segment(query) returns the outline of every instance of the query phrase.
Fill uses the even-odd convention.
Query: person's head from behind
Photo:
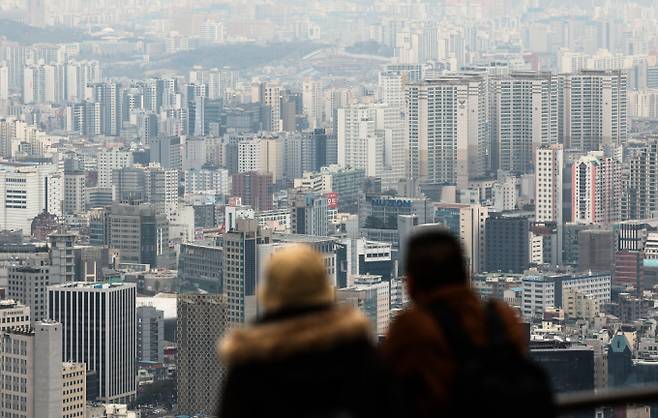
[[[464,285],[468,283],[468,275],[464,253],[460,241],[444,227],[436,225],[422,225],[415,228],[411,233],[407,242],[405,265],[407,276],[407,287],[411,298],[415,301],[430,293],[444,286],[455,285]]]
[[[335,296],[333,288],[329,280],[322,255],[307,245],[293,245],[276,252],[271,258],[266,268],[265,275],[259,291],[260,300],[266,315],[282,312],[330,305],[334,302]]]

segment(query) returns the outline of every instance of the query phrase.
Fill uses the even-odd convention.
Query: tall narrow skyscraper
[[[178,344],[177,355],[177,384],[178,402],[177,407],[179,413],[190,415],[214,416],[218,403],[221,385],[225,372],[216,355],[216,344],[225,332],[227,321],[227,304],[224,296],[217,294],[179,294],[177,298],[177,318],[176,339]]]
[[[92,85],[92,92],[91,96],[95,102],[100,104],[101,128],[101,133],[110,136],[119,136],[122,126],[122,114],[121,107],[122,103],[121,96],[122,91],[120,83],[112,81],[110,82],[97,83]]]
[[[303,110],[306,115],[310,129],[320,128],[323,121],[323,100],[324,96],[322,82],[321,80],[306,78],[303,82],[303,90],[302,94]]]
[[[624,191],[622,218],[627,220],[634,219],[643,219],[654,218],[658,216],[658,141],[652,140],[642,147],[636,155],[629,160],[629,169],[628,184]]]
[[[598,224],[609,225],[620,220],[621,200],[621,162],[614,157],[606,155],[601,151],[593,151],[574,162],[572,169],[572,218],[573,222],[583,224]]]
[[[257,262],[257,245],[260,240],[260,231],[255,219],[236,219],[236,228],[224,233],[223,287],[227,300],[227,320],[230,326],[244,324],[247,320],[255,318],[257,313],[256,289],[258,269]]]
[[[62,324],[62,360],[68,362],[86,363],[88,370],[96,372],[98,379],[97,393],[89,395],[93,398],[106,403],[129,403],[136,395],[136,285],[131,283],[99,283],[71,282],[49,287],[48,297],[49,316]]]
[[[556,251],[554,261],[557,265],[562,263],[563,221],[563,209],[564,205],[563,192],[563,180],[564,160],[563,147],[560,143],[555,145],[545,146],[540,148],[536,151],[535,166],[535,221],[540,222],[555,222],[557,229],[557,241],[553,247]]]
[[[2,372],[0,382],[0,417],[51,418],[62,418],[63,386],[63,373],[61,357],[62,347],[62,328],[59,323],[48,321],[36,323],[33,328],[23,328],[0,331],[0,364]]]

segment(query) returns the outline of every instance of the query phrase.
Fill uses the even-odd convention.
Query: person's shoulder
[[[369,319],[357,309],[342,307],[333,307],[329,309],[320,310],[283,319],[234,329],[219,343],[218,350],[219,358],[230,366],[247,363],[277,362],[292,358],[306,352],[323,351],[355,341],[360,342],[367,342],[372,339]]]
[[[506,329],[507,333],[514,344],[521,352],[526,352],[528,344],[527,337],[525,334],[523,325],[516,311],[503,301],[495,300],[491,302],[497,315],[498,315]]]
[[[493,306],[496,313],[506,324],[515,326],[521,323],[516,311],[512,308],[506,303],[502,301],[498,300],[493,300],[489,303]]]
[[[393,321],[389,329],[389,331],[382,345],[383,349],[390,349],[401,346],[414,346],[420,343],[429,343],[436,342],[441,340],[441,334],[436,322],[430,313],[424,309],[417,307],[411,307],[397,316]]]

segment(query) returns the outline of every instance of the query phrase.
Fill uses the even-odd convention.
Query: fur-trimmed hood
[[[222,361],[228,366],[253,361],[264,361],[279,360],[310,349],[324,349],[345,341],[371,338],[370,324],[367,318],[359,311],[353,308],[337,307],[304,314],[284,319],[252,325],[246,328],[235,329],[218,343],[218,353]]]

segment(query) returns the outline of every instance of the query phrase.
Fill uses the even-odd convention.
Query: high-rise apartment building
[[[125,150],[117,147],[106,149],[99,151],[96,156],[97,162],[98,187],[107,188],[112,188],[112,176],[113,170],[120,169],[132,165],[132,154],[129,150]]]
[[[185,193],[190,194],[211,191],[215,192],[217,194],[229,195],[230,191],[231,179],[228,173],[228,170],[222,168],[214,169],[207,169],[203,168],[199,170],[185,170]]]
[[[216,355],[216,343],[223,335],[227,326],[227,302],[224,295],[216,294],[178,294],[177,299],[177,317],[176,338],[178,347],[176,356],[177,374],[178,412],[190,415],[200,414],[206,416],[214,416],[219,401],[220,387],[225,372]]]
[[[629,166],[628,183],[624,190],[622,219],[646,219],[658,216],[658,141],[653,140],[648,142],[645,146],[641,148],[637,154],[629,159]]]
[[[321,127],[323,120],[323,101],[324,97],[323,84],[321,80],[307,78],[303,80],[302,93],[303,110],[306,115],[310,129],[315,129]]]
[[[267,106],[269,110],[267,119],[264,124],[265,128],[271,128],[266,130],[277,132],[282,131],[281,108],[281,88],[278,84],[266,82],[259,84],[260,96],[260,101],[263,105]]]
[[[382,104],[354,105],[347,108],[338,109],[337,133],[338,147],[338,164],[344,168],[364,169],[367,175],[381,177],[383,182],[387,185],[394,185],[401,179],[406,178],[406,169],[407,147],[404,134],[404,122],[400,116],[400,109]]]
[[[82,162],[75,159],[68,159],[64,161],[63,207],[64,214],[80,214],[86,210],[86,180],[84,167]]]
[[[600,224],[609,225],[620,220],[621,200],[621,162],[614,157],[606,156],[602,151],[593,151],[579,159],[572,165],[572,222],[583,224]]]
[[[600,150],[603,145],[619,146],[625,144],[628,135],[627,106],[627,74],[622,71],[583,71],[577,73],[565,75],[563,81],[563,121],[561,125],[562,143],[568,148],[573,148],[584,152]]]
[[[530,172],[533,166],[535,151],[540,147],[558,143],[558,123],[559,113],[558,104],[559,87],[558,78],[548,73],[513,73],[509,76],[494,78],[490,83],[493,90],[491,99],[493,103],[491,108],[492,132],[497,141],[494,158],[498,158],[494,168],[518,174],[524,174]]]
[[[117,136],[121,133],[122,125],[122,101],[121,97],[122,91],[120,83],[111,81],[107,82],[97,83],[90,86],[91,91],[90,96],[93,101],[100,104],[100,130],[102,134],[110,136]]]
[[[538,222],[554,222],[557,227],[557,240],[556,244],[557,252],[557,264],[561,264],[562,258],[563,228],[564,224],[563,213],[564,204],[563,187],[564,153],[562,144],[555,144],[548,146],[543,146],[536,151],[535,164],[535,220]]]
[[[488,135],[486,119],[486,84],[481,77],[464,75],[441,77],[408,84],[405,91],[406,97],[405,129],[409,152],[409,173],[411,178],[430,184],[445,183],[456,184],[459,189],[466,189],[470,179],[483,176],[486,168],[486,154]]]
[[[158,213],[165,214],[171,223],[175,220],[179,210],[178,187],[179,171],[172,169],[165,169],[152,164],[144,168],[145,176],[145,187],[147,200],[155,209]]]
[[[255,171],[261,174],[271,174],[273,184],[280,180],[283,173],[284,165],[284,147],[281,141],[274,138],[253,138],[255,139],[242,140],[237,143],[237,171],[242,173]],[[293,158],[293,155],[287,155],[286,158]]]
[[[94,371],[98,378],[98,392],[90,395],[93,399],[108,403],[127,403],[134,399],[136,392],[136,285],[129,283],[103,283],[71,282],[53,286],[48,289],[48,303],[49,317],[61,323],[62,331],[61,338],[62,350],[61,361],[81,363],[85,363],[88,371]]]
[[[91,84],[100,83],[102,78],[100,65],[99,61],[94,60],[72,61],[66,63],[66,90],[65,99],[70,102],[75,102],[87,99],[85,92],[87,86]]]
[[[26,66],[23,71],[23,88],[22,90],[23,102],[27,104],[35,104],[58,103],[62,102],[65,96],[65,66],[54,63],[52,64],[41,64]]]

